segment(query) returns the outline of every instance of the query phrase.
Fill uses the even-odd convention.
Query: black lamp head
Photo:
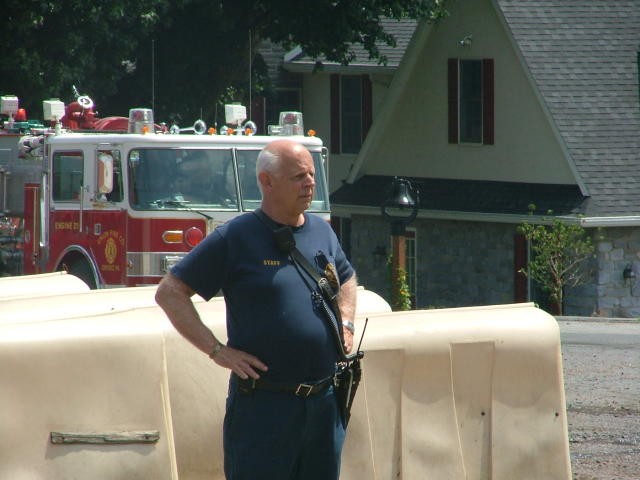
[[[403,229],[412,222],[417,216],[419,205],[419,193],[407,178],[394,177],[389,193],[381,207],[381,210],[384,217],[399,229]]]

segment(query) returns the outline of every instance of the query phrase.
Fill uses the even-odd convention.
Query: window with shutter
[[[490,145],[494,144],[494,64],[493,59],[476,60],[472,59],[448,59],[448,143],[465,143]]]
[[[345,153],[357,154],[360,149],[372,122],[372,87],[368,75],[343,75],[333,74],[330,79],[330,92],[331,138],[330,142],[331,152],[336,154]]]

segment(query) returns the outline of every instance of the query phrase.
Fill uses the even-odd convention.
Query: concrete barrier
[[[359,288],[358,331],[362,331],[365,317],[370,318],[363,346],[366,351],[362,383],[356,399],[344,452],[342,479],[571,479],[558,326],[553,318],[530,304],[393,313],[376,294]],[[130,309],[33,322],[0,323],[0,480],[81,478],[104,479],[222,479],[222,427],[228,374],[178,335],[159,308],[139,306]],[[220,297],[196,304],[201,316],[219,338],[225,340],[224,303]],[[107,299],[89,291],[88,297]],[[47,299],[33,299],[33,307]]]
[[[47,295],[23,295],[0,299],[0,323],[15,323],[38,322],[89,316],[120,312],[131,309],[156,306],[155,297],[157,285],[149,286],[130,288],[119,288],[95,290],[88,290],[80,292],[65,292]],[[193,302],[205,302],[202,298],[195,294]]]
[[[89,290],[87,284],[75,276],[71,275],[63,271],[51,273],[32,275],[5,277],[0,277],[0,302],[6,299],[20,297],[29,297],[55,295],[64,293],[81,292],[85,292]]]

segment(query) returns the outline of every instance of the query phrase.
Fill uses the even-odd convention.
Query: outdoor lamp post
[[[381,208],[382,213],[385,219],[390,222],[392,239],[392,272],[391,276],[393,293],[394,297],[396,294],[395,290],[400,282],[398,278],[400,269],[406,272],[406,227],[414,221],[417,216],[419,205],[419,193],[418,189],[414,187],[408,179],[399,177],[394,177],[389,193]]]

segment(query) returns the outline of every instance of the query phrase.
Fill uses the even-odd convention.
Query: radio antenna
[[[252,40],[251,29],[249,29],[249,47],[248,51],[249,55],[249,96],[248,115],[248,119],[251,120],[252,118]]]
[[[368,323],[368,316],[365,320],[365,324],[363,328],[363,329],[358,346],[356,352],[359,352],[361,348],[362,343],[364,336]]]

